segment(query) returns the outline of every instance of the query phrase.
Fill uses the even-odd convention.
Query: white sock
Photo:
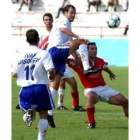
[[[59,87],[58,94],[58,106],[62,106],[63,104],[64,97],[65,93],[65,89],[60,89]]]
[[[26,118],[25,120],[26,116],[26,112],[24,115],[23,113],[23,120],[25,123]]]
[[[51,117],[53,114],[53,110],[48,110],[48,113]]]
[[[54,89],[50,87],[50,91],[51,91],[52,98],[55,104],[55,97],[57,93],[57,90]],[[48,110],[48,113],[51,117],[53,114],[53,110]]]
[[[50,87],[50,89],[53,101],[55,102],[55,97],[57,93],[57,90],[54,89]]]
[[[41,119],[39,120],[38,129],[39,127],[38,134],[38,140],[45,140],[45,138],[48,126],[48,120],[46,119]]]
[[[82,62],[84,70],[86,70],[90,68],[89,61],[88,53],[87,46],[86,44],[81,44],[79,47],[79,51]]]

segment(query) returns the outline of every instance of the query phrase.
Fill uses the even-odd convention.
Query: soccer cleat
[[[95,123],[91,124],[88,124],[87,128],[90,129],[92,129],[96,127],[95,124]]]
[[[78,107],[73,107],[73,111],[87,111],[81,106],[76,106]]]
[[[53,116],[52,116],[48,114],[48,121],[49,125],[53,128],[57,127],[56,126],[54,122]]]
[[[64,106],[62,104],[61,106],[57,106],[57,110],[67,110],[69,109]]]
[[[92,67],[86,70],[84,70],[84,74],[87,75],[93,74],[98,72],[102,70],[100,68],[96,69],[95,69]]]
[[[32,109],[28,109],[27,113],[26,111],[25,122],[26,126],[30,127],[31,126],[34,119],[34,113]]]
[[[20,107],[18,103],[15,108],[18,109],[20,109]]]

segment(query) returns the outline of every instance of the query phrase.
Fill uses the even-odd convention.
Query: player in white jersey
[[[38,140],[45,140],[45,138],[48,126],[47,113],[47,111],[54,108],[54,103],[52,99],[51,93],[49,89],[49,85],[48,72],[50,76],[50,81],[52,82],[55,78],[56,73],[54,67],[52,60],[52,59],[49,53],[38,48],[39,36],[37,31],[33,29],[31,29],[26,32],[27,43],[28,42],[30,47],[26,48],[26,47],[21,51],[19,52],[17,61],[13,64],[12,71],[12,76],[17,78],[17,85],[21,87],[21,90],[19,96],[19,101],[20,107],[24,114],[23,119],[28,127],[31,126],[32,123],[35,118],[35,111],[39,112],[40,119],[39,121],[38,128],[39,126],[38,133]]]
[[[40,49],[45,50],[47,49],[48,45],[49,36],[53,26],[53,18],[52,14],[48,13],[45,13],[43,16],[43,20],[46,30],[44,30],[43,34],[40,34],[39,47]]]
[[[64,9],[64,15],[63,19],[61,19],[56,23],[51,31],[49,41],[48,50],[52,47],[57,45],[62,44],[68,41],[72,40],[72,37],[79,38],[79,36],[75,34],[71,31],[71,22],[73,22],[75,17],[76,11],[75,7],[72,5],[67,5]],[[86,111],[81,107],[83,106],[79,106],[79,94],[77,88],[77,84],[75,79],[72,73],[66,65],[66,70],[64,74],[64,77],[61,78],[66,80],[69,85],[70,83],[71,89],[71,95],[73,99],[73,110],[80,111]],[[58,91],[58,89],[53,87],[54,86],[50,86],[50,88],[53,98],[54,99],[57,92],[57,89],[59,94],[58,101],[58,109],[66,109],[63,105],[63,101],[65,90],[61,88],[61,85]],[[86,44],[82,45],[81,44],[80,47],[85,48]],[[52,111],[47,112],[51,115],[52,115]],[[76,57],[76,53],[72,54]]]
[[[77,84],[75,79],[72,73],[68,67],[66,67],[66,69],[64,73],[64,77],[63,75],[62,79],[66,80],[71,87],[71,95],[73,100],[72,101],[72,106],[75,108],[72,108],[76,111],[85,111],[79,104],[79,95],[77,87]],[[43,49],[44,50],[45,50],[47,45],[48,45],[49,35],[50,32],[53,26],[53,19],[52,14],[48,13],[45,13],[43,16],[43,21],[45,25],[46,29],[45,31],[46,31],[46,36],[44,32],[44,34],[43,37],[41,34],[40,37],[41,37],[39,43],[39,48]],[[61,101],[58,97],[58,105],[57,109],[67,109],[67,108],[63,106],[62,99],[64,97],[64,91],[63,89],[59,89],[58,92],[60,98],[61,97],[62,100]],[[50,115],[48,117],[49,124],[54,128],[55,126],[53,119],[52,112],[53,111],[49,111]]]
[[[49,44],[47,49],[48,51],[51,47],[62,44],[71,40],[72,40],[72,36],[73,37],[77,39],[79,39],[81,38],[80,37],[71,31],[71,22],[73,22],[75,17],[76,12],[76,8],[72,5],[69,5],[65,6],[65,7],[63,11],[64,15],[64,19],[61,20],[57,22],[51,31],[50,35]],[[79,47],[79,52],[82,59],[82,63],[84,68],[84,74],[87,75],[89,74],[98,72],[100,70],[92,69],[94,68],[90,66],[88,60],[88,55],[87,44],[81,44]],[[73,56],[74,56],[76,60],[77,56],[75,52],[73,52]],[[87,42],[90,42],[86,39],[82,38],[81,39],[83,39]]]

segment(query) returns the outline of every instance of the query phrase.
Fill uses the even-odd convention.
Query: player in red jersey
[[[71,67],[78,75],[81,81],[81,82],[85,89],[84,93],[87,99],[87,103],[86,110],[87,114],[88,122],[89,123],[87,128],[91,129],[94,128],[95,128],[95,119],[94,115],[95,111],[95,105],[99,100],[114,105],[122,106],[126,117],[128,117],[128,99],[127,99],[118,91],[117,91],[106,85],[106,83],[102,75],[102,71],[99,72],[95,74],[93,74],[86,76],[83,73],[83,68],[82,63],[78,65],[75,64],[74,60],[70,59],[69,58],[67,62],[70,68]],[[112,80],[114,79],[115,81],[115,74],[107,67],[108,63],[103,60],[103,59],[96,57],[97,53],[97,47],[95,43],[89,43],[88,48],[89,57],[89,61],[91,66],[94,66],[94,68],[100,68],[109,74],[110,79]]]

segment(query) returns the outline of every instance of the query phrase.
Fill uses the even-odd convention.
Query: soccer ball
[[[109,28],[116,28],[120,25],[121,21],[119,16],[115,14],[113,14],[110,16],[109,17],[107,21],[107,24]]]

